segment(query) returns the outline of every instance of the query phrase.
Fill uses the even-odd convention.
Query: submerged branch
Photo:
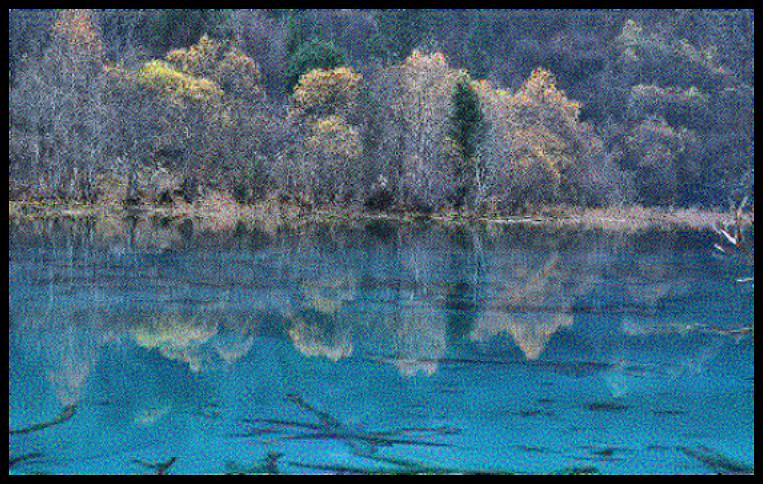
[[[157,462],[155,463],[143,461],[135,458],[132,462],[153,470],[156,475],[165,475],[168,469],[177,461],[177,457],[173,457],[168,460],[164,462]]]
[[[43,456],[43,454],[39,452],[33,452],[21,455],[20,455],[10,459],[9,462],[9,470],[15,466],[24,462],[31,461],[39,458]]]
[[[76,405],[72,404],[66,406],[58,416],[49,421],[36,424],[30,426],[22,429],[9,430],[9,435],[25,434],[42,430],[46,428],[61,424],[72,418],[76,410]]]
[[[754,474],[754,467],[734,460],[712,449],[702,446],[693,448],[682,446],[676,446],[677,450],[698,461],[714,471],[721,474]]]

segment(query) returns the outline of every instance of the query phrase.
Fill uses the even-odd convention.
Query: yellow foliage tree
[[[35,114],[31,117],[37,125],[29,130],[40,139],[36,153],[39,185],[43,192],[93,200],[95,193],[93,189],[94,175],[101,163],[107,147],[105,126],[108,114],[102,102],[105,84],[102,43],[98,30],[94,27],[92,10],[59,10],[52,31],[51,41],[44,50],[40,62],[32,62],[32,73],[26,83],[27,98],[24,102],[24,109]]]
[[[580,104],[567,98],[564,92],[557,87],[555,77],[545,69],[537,68],[519,89],[512,95],[506,98],[508,114],[509,138],[512,154],[511,162],[514,168],[529,176],[528,183],[535,186],[536,197],[544,200],[556,198],[565,182],[565,173],[572,165],[577,157],[590,147],[583,136],[584,126],[579,120]],[[533,193],[533,187],[528,187],[527,195]],[[542,178],[533,180],[537,175]]]
[[[342,117],[335,115],[329,115],[311,124],[311,128],[312,134],[307,138],[307,145],[337,158],[353,159],[359,156],[361,151],[361,145],[358,130],[346,123]]]
[[[358,110],[358,100],[361,92],[362,76],[351,68],[339,67],[332,69],[314,69],[302,75],[294,91],[290,116],[305,134],[303,147],[304,152],[303,161],[298,168],[302,185],[301,190],[319,203],[340,200],[349,200],[360,181],[360,172],[357,161],[363,151],[359,128],[351,123]]]
[[[362,82],[362,75],[347,67],[340,67],[333,69],[314,69],[302,75],[294,91],[294,116],[309,117],[324,116],[330,114],[341,114],[346,116],[352,113],[356,108]]]
[[[154,60],[146,63],[136,72],[136,80],[142,85],[148,88],[153,89],[164,95],[174,103],[178,105],[183,105],[188,101],[210,102],[218,100],[222,97],[223,92],[215,82],[207,79],[196,77],[178,70],[166,62],[158,60]]]
[[[197,76],[208,77],[212,76],[217,68],[218,59],[223,55],[223,45],[219,42],[209,38],[206,34],[200,38],[198,43],[188,48],[176,49],[169,52],[166,56],[166,60],[175,65],[183,71]]]
[[[362,151],[362,145],[358,130],[346,122],[340,115],[330,115],[309,124],[309,135],[304,143],[308,154],[306,167],[313,176],[310,184],[313,188],[313,197],[319,201],[329,201],[346,199],[351,196],[359,181],[360,175],[357,163]]]
[[[248,99],[254,99],[262,94],[261,84],[262,76],[259,68],[253,60],[235,47],[228,48],[221,42],[203,35],[198,43],[186,49],[177,49],[169,52],[165,57],[166,61],[170,63],[183,72],[196,77],[209,79],[220,85],[225,92],[234,97]]]
[[[541,124],[557,130],[574,130],[579,120],[580,104],[569,100],[564,92],[557,88],[555,77],[548,71],[538,67],[511,98],[511,105],[515,111],[515,123],[524,126],[536,124]]]
[[[564,196],[575,196],[570,174],[577,160],[602,150],[602,144],[587,124],[580,121],[580,104],[567,98],[566,94],[558,88],[553,74],[542,68],[537,68],[516,92],[494,88],[488,81],[473,81],[470,86],[478,94],[488,126],[486,157],[485,199],[491,197],[515,206],[530,202],[548,201]]]
[[[561,171],[568,159],[567,146],[560,137],[543,126],[535,126],[525,129],[519,129],[513,132],[512,137],[514,144],[515,157],[514,162],[517,168],[528,169],[538,164],[549,175],[549,179],[556,184],[560,183]]]

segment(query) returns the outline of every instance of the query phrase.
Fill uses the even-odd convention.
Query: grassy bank
[[[72,202],[9,201],[9,220],[20,219],[34,220],[56,218],[122,218],[130,216],[151,218],[192,219],[202,223],[209,229],[232,229],[240,222],[272,227],[317,222],[374,220],[379,219],[406,222],[417,220],[431,220],[448,224],[484,223],[507,224],[539,224],[563,227],[615,231],[635,231],[649,229],[674,229],[703,230],[719,225],[728,225],[734,222],[734,212],[691,209],[633,206],[594,208],[567,206],[546,206],[535,208],[524,214],[480,214],[461,212],[439,212],[428,214],[405,212],[369,212],[360,207],[333,207],[309,210],[296,205],[270,200],[244,206],[222,196],[212,196],[193,204],[177,203],[170,205],[147,204],[131,207],[118,203],[89,204]],[[743,226],[754,223],[754,212],[745,212],[742,221]]]

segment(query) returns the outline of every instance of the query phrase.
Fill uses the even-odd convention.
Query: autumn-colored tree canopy
[[[245,204],[267,197],[312,205],[349,204],[423,211],[498,209],[511,212],[549,203],[598,205],[630,203],[718,207],[754,194],[754,68],[751,12],[715,16],[702,11],[666,11],[659,17],[644,11],[559,12],[514,14],[510,11],[367,11],[259,10],[127,12],[76,10],[9,12],[9,177],[16,197],[124,200],[128,203],[172,203],[218,192]],[[152,186],[150,173],[166,172],[172,181]]]

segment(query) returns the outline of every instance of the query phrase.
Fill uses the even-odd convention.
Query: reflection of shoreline
[[[336,362],[352,355],[353,347],[351,333],[349,325],[343,330],[336,328],[333,321],[323,325],[319,322],[307,323],[304,319],[292,314],[289,319],[292,323],[287,332],[289,338],[299,352],[308,357],[320,356]]]
[[[172,409],[172,403],[168,401],[164,401],[152,405],[148,405],[135,411],[132,418],[133,424],[139,427],[148,427],[153,426],[169,414]]]
[[[21,337],[30,352],[36,355],[44,368],[45,378],[59,403],[64,406],[79,404],[83,391],[105,345],[134,345],[147,351],[155,351],[165,359],[184,362],[193,373],[216,367],[215,362],[231,364],[246,355],[252,349],[255,334],[249,325],[240,325],[227,321],[224,314],[216,312],[199,312],[192,316],[179,311],[161,313],[137,312],[130,314],[112,314],[106,319],[103,311],[97,309],[87,313],[80,311],[71,316],[71,321],[65,326],[44,318],[38,318],[32,326],[27,325],[15,331],[22,331]],[[58,319],[67,319],[58,314]]]
[[[191,220],[141,220],[111,224],[94,221],[59,220],[35,225],[42,233],[14,235],[14,247],[57,245],[44,259],[24,254],[18,264],[45,266],[19,280],[24,285],[47,287],[57,304],[68,305],[71,298],[93,298],[94,305],[79,310],[87,322],[109,329],[112,339],[126,333],[140,347],[161,353],[166,359],[184,361],[193,372],[215,367],[220,361],[231,363],[251,352],[256,336],[265,332],[289,339],[302,354],[339,361],[370,345],[382,345],[385,354],[396,355],[401,375],[434,374],[454,337],[484,342],[503,332],[511,336],[527,359],[539,359],[555,333],[570,326],[578,313],[651,316],[664,297],[676,298],[691,287],[668,289],[678,281],[693,281],[657,248],[685,243],[676,237],[650,239],[646,234],[615,240],[589,232],[530,230],[499,225],[458,227],[424,223],[404,224],[388,222],[365,225],[342,222],[328,225],[304,225],[299,231],[249,232],[248,228],[217,232],[205,231]],[[621,281],[617,297],[600,301],[583,297],[604,278]],[[365,309],[367,302],[389,304],[391,312],[369,318]],[[14,292],[14,320],[34,320]],[[69,357],[69,373],[83,372],[70,363],[84,358]],[[251,325],[252,304],[261,322]],[[657,257],[629,258],[644,251]],[[226,330],[226,320],[241,319]],[[57,314],[63,320],[83,317]],[[70,374],[71,386],[82,385]]]
[[[128,216],[146,219],[153,218],[165,218],[201,221],[211,229],[218,228],[224,230],[234,228],[239,222],[268,227],[269,232],[280,226],[296,226],[308,223],[335,222],[339,219],[353,222],[378,221],[397,223],[418,220],[446,223],[475,224],[475,223],[537,225],[552,227],[588,228],[627,232],[648,229],[670,230],[675,229],[704,230],[720,224],[728,225],[734,222],[733,214],[728,212],[688,209],[669,209],[658,207],[628,206],[624,207],[592,208],[550,205],[536,209],[536,213],[525,215],[476,215],[452,213],[427,214],[407,213],[372,213],[348,209],[323,209],[305,212],[305,208],[275,203],[269,201],[252,205],[200,203],[174,208],[156,205],[147,205],[137,209],[116,204],[100,205],[73,203],[42,203],[13,200],[9,202],[9,217],[11,221],[34,220],[99,218],[104,220],[121,219]],[[753,214],[745,213],[742,222],[747,227],[754,218]]]
[[[509,333],[528,360],[537,360],[541,355],[552,335],[561,328],[572,326],[573,316],[563,290],[562,282],[566,275],[560,266],[561,259],[559,253],[555,251],[544,260],[542,266],[534,272],[527,270],[527,263],[523,261],[513,268],[514,272],[522,274],[523,277],[508,279],[504,282],[507,286],[493,304],[481,313],[469,335],[472,341],[485,342],[503,332]],[[512,310],[518,306],[524,306],[529,309],[525,312]],[[553,310],[554,306],[559,308],[558,312]]]
[[[138,346],[150,350],[156,350],[166,358],[187,363],[192,372],[200,372],[203,362],[199,348],[217,334],[217,324],[177,313],[158,314],[158,316],[139,325],[134,325],[128,333]]]
[[[390,338],[392,352],[395,356],[394,366],[398,369],[399,374],[406,377],[410,377],[420,374],[431,376],[439,369],[438,360],[447,353],[447,324],[439,308],[433,303],[428,304],[428,300],[420,299],[413,302],[404,302],[398,305],[397,314],[391,319]]]
[[[653,320],[642,320],[629,316],[623,318],[620,329],[622,334],[633,337],[669,336],[676,335],[684,337],[694,334],[701,334],[730,337],[739,342],[747,336],[754,337],[754,327],[752,324],[748,325],[740,325],[732,327],[724,328],[708,324],[693,322],[677,322]]]
[[[486,342],[502,332],[506,332],[510,334],[517,345],[522,351],[528,360],[537,360],[540,356],[551,337],[562,327],[569,327],[574,323],[572,314],[561,313],[548,316],[533,314],[514,314],[491,310],[481,316],[469,336],[471,340],[478,342]]]
[[[216,363],[232,364],[247,355],[253,347],[255,338],[255,328],[251,319],[252,315],[248,314],[246,320],[236,320],[221,310],[203,310],[194,312],[184,311],[176,311],[155,315],[142,321],[134,321],[127,332],[138,346],[148,350],[156,350],[165,358],[186,363],[192,372],[199,372],[209,368],[217,367]]]
[[[337,267],[312,267],[313,272],[320,275],[310,278],[301,276],[298,287],[289,296],[290,301],[285,302],[283,314],[286,320],[286,334],[296,349],[306,357],[324,357],[334,362],[350,357],[353,351],[352,332],[352,321],[348,321],[342,309],[356,298],[356,278],[350,273],[337,271]],[[296,267],[295,272],[299,271],[300,267]]]

